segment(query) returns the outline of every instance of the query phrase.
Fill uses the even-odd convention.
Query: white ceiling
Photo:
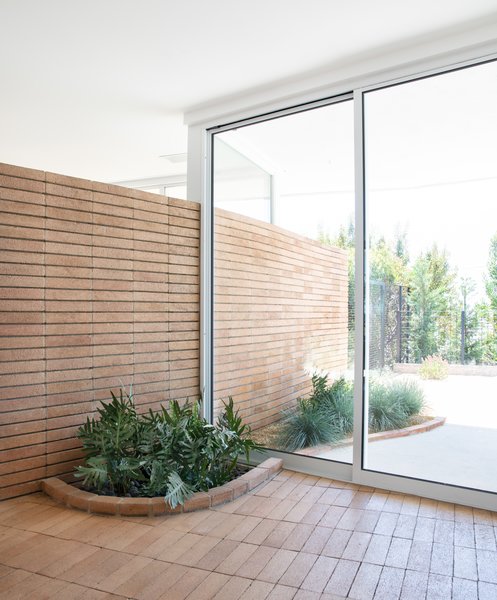
[[[484,24],[495,23],[497,36],[497,0],[348,0],[147,0],[0,0],[0,161],[106,181],[143,178],[177,173],[185,165],[170,163],[159,156],[187,152],[183,112],[213,103],[219,98],[239,95],[317,70],[331,69],[386,49],[392,52],[409,42],[424,41]]]

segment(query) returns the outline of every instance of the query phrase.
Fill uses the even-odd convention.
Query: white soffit
[[[389,56],[392,62],[402,62],[403,47],[415,44],[436,47],[441,36],[458,35],[460,45],[481,43],[497,37],[495,0],[405,0],[306,0],[141,0],[0,0],[0,83],[0,161],[102,180],[123,180],[177,174],[179,167],[159,157],[187,152],[187,129],[183,123],[185,111],[198,120],[204,107],[219,106],[218,98],[237,98],[237,102],[248,100],[247,91],[254,90],[264,98],[274,97],[274,86],[279,82],[287,86],[287,95],[295,92],[307,74],[314,76],[317,87],[331,73],[348,73],[354,63],[373,70],[378,67],[377,56]]]
[[[486,56],[494,57],[497,53],[497,15],[483,24],[472,23],[473,27],[451,28],[435,36],[421,36],[415,39],[411,38],[396,46],[382,47],[351,57],[347,60],[330,63],[327,67],[286,79],[273,82],[271,86],[261,86],[236,94],[219,98],[215,101],[191,107],[185,113],[185,123],[192,125],[200,124],[210,127],[229,122],[231,117],[236,120],[291,106],[293,101],[300,103],[349,92],[356,87],[363,87],[391,80],[395,78]]]

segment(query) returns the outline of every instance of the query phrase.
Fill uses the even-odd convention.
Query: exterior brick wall
[[[82,455],[75,431],[115,389],[132,384],[139,410],[157,407],[171,398],[199,397],[199,205],[130,189],[13,166],[0,164],[0,499],[37,491],[43,478],[59,475],[69,481]],[[307,368],[342,370],[347,364],[347,262],[345,253],[263,223],[224,211],[216,210],[215,337],[216,410],[222,399],[232,395],[244,418],[256,428],[279,418],[280,410],[310,389]]]
[[[215,214],[215,297],[214,353],[215,413],[221,409],[221,400],[232,396],[244,419],[255,429],[281,419],[281,409],[293,406],[297,398],[311,391],[309,370],[316,369],[335,372],[343,371],[347,366],[348,314],[348,275],[346,251],[326,246],[278,227],[222,210],[216,209]]]
[[[74,432],[113,390],[132,384],[141,411],[172,398],[199,397],[199,205],[139,191],[7,165],[0,165],[0,499],[38,490],[41,478],[59,475],[70,478],[74,465],[81,461],[81,451]]]

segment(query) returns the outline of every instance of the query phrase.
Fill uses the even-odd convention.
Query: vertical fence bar
[[[461,314],[461,333],[460,331],[461,343],[460,354],[461,364],[465,364],[465,348],[466,326],[466,311],[462,309]]]
[[[405,288],[406,298],[406,327],[407,333],[406,354],[406,358],[405,362],[409,364],[410,356],[409,348],[410,344],[410,337],[411,333],[410,324],[410,305],[408,301],[410,289],[407,287]],[[404,293],[404,286],[400,286],[402,287],[402,293]]]
[[[402,287],[400,284],[398,287],[398,299],[397,322],[397,362],[400,363],[402,362],[402,304],[403,302]]]
[[[386,326],[386,296],[385,283],[381,281],[380,286],[380,348],[379,365],[382,370],[385,365],[385,348]]]

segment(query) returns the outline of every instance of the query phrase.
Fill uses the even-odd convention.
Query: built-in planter
[[[390,430],[374,433],[368,435],[368,442],[372,442],[409,436],[424,433],[432,430],[445,424],[446,417],[435,417],[420,424],[414,425],[400,429]],[[309,456],[318,456],[335,448],[353,445],[353,438],[348,438],[333,445],[325,444],[302,449],[297,451],[298,454]]]
[[[143,498],[120,497],[99,495],[81,490],[55,477],[42,480],[42,490],[53,499],[70,507],[93,513],[127,516],[152,516],[194,511],[213,507],[236,499],[271,478],[282,469],[282,459],[270,458],[234,480],[205,492],[197,492],[183,504],[173,509],[165,501],[163,497]]]

